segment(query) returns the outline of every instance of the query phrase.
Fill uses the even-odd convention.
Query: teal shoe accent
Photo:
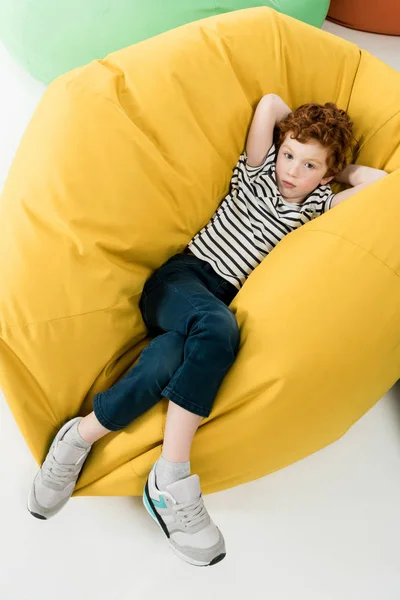
[[[167,508],[167,506],[166,504],[163,496],[161,496],[161,500],[159,501],[158,501],[153,498],[152,499],[153,505],[158,508],[163,509]]]

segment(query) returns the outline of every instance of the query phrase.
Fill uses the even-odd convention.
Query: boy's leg
[[[238,349],[239,336],[236,321],[227,307],[237,291],[216,275],[208,264],[193,258],[177,256],[178,261],[169,260],[145,288],[140,302],[151,328],[165,335],[158,336],[141,354],[147,353],[147,361],[138,364],[113,388],[96,397],[95,409],[78,431],[82,417],[73,419],[64,425],[55,438],[45,461],[34,482],[28,501],[28,508],[36,517],[45,519],[56,513],[69,499],[92,443],[110,431],[121,429],[134,418],[149,408],[167,391],[171,393],[178,409],[192,411],[200,416],[208,416],[214,396]],[[149,359],[151,347],[172,336],[179,345],[188,334],[192,336],[185,348],[186,369],[182,370],[182,351],[176,363],[177,353],[158,352],[158,362]],[[139,377],[140,372],[146,375],[146,366],[157,365],[157,374],[164,373],[168,363],[167,377],[156,377],[156,389],[149,393],[153,377]],[[35,490],[36,482],[46,493],[41,505],[37,501]],[[162,281],[162,277],[173,284],[158,290],[156,303],[154,293]],[[199,341],[201,344],[196,358],[201,360],[189,360]],[[197,390],[198,399],[184,397],[190,393],[190,388]],[[194,429],[189,435],[190,443],[201,419],[197,417]],[[199,384],[204,384],[205,373],[208,383],[199,397]],[[184,439],[188,434],[185,424],[179,428]],[[47,483],[53,492],[44,489]],[[146,386],[140,385],[140,381],[146,381]],[[118,396],[122,402],[114,402]],[[171,356],[175,364],[171,364]]]
[[[85,417],[78,417],[70,420],[60,429],[53,442],[45,460],[35,478],[28,497],[28,509],[36,518],[47,519],[56,514],[64,506],[71,496],[81,470],[93,443],[111,431],[122,429],[136,417],[146,411],[161,399],[161,392],[178,368],[183,359],[184,337],[174,332],[169,332],[153,339],[142,352],[136,365],[118,382],[108,390],[97,395],[94,400],[94,411]]]
[[[188,411],[170,401],[168,408],[161,459],[156,462],[156,485],[160,490],[164,490],[168,485],[186,477],[190,476],[190,452],[194,436],[202,420],[202,417]]]
[[[92,444],[100,439],[112,431],[102,426],[96,417],[96,416],[93,410],[91,413],[82,419],[78,425],[78,432],[83,439],[88,443]]]
[[[162,395],[183,408],[202,417],[208,417],[219,388],[227,372],[235,360],[240,345],[240,333],[235,316],[228,306],[237,292],[234,286],[217,275],[209,264],[187,255],[176,255],[151,277],[144,288],[140,303],[143,318],[149,331],[159,333],[174,331],[185,337],[183,360],[166,387],[162,391]]]
[[[172,549],[185,561],[197,566],[214,565],[225,557],[225,545],[223,536],[211,519],[204,505],[198,475],[190,475],[190,454],[193,438],[203,418],[209,415],[215,396],[226,373],[234,361],[239,347],[240,336],[235,317],[227,307],[236,292],[216,278],[210,265],[191,258],[192,266],[197,267],[198,277],[184,271],[186,266],[176,259],[168,268],[158,274],[142,297],[142,311],[148,328],[163,331],[173,329],[186,336],[184,351],[184,360],[162,393],[169,403],[162,455],[151,470],[143,495],[143,501],[147,510],[166,535]]]
[[[162,454],[165,459],[171,462],[184,462],[190,460],[190,454],[193,438],[203,418],[193,413],[186,410],[170,401],[169,403],[165,429]]]
[[[161,393],[183,361],[184,337],[175,332],[169,332],[155,337],[142,352],[136,365],[119,381],[106,391],[96,395],[93,402],[95,410],[81,420],[78,426],[78,432],[83,439],[91,444],[100,439],[110,432],[122,429],[136,418],[148,410],[161,399]]]
[[[198,474],[190,475],[190,452],[193,438],[203,417],[192,413],[170,401],[168,411],[162,455],[150,472],[143,494],[143,501],[145,508],[167,537],[171,549],[183,560],[195,566],[209,566],[220,562],[226,556],[225,543],[222,534],[210,517],[204,504]]]
[[[142,351],[136,364],[129,370],[127,374],[110,388],[96,395],[93,400],[93,410],[98,423],[105,429],[112,431],[117,431],[125,427],[160,401],[162,395],[162,391],[169,382],[183,361],[185,341],[185,337],[173,330],[156,336]],[[95,423],[93,435],[101,435],[103,430]],[[94,423],[84,423],[81,431],[91,435],[92,431],[87,431],[86,426],[90,427]]]

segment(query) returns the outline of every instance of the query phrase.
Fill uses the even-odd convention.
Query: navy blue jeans
[[[93,401],[93,409],[98,420],[105,428],[115,431],[123,428],[158,402],[163,396],[189,411],[203,417],[208,417],[215,397],[224,377],[236,358],[240,342],[240,333],[235,316],[228,307],[238,291],[232,284],[218,275],[209,264],[190,254],[181,253],[173,256],[162,265],[145,283],[139,306],[149,334],[153,339],[142,352],[138,361],[126,375],[109,389],[96,395]]]

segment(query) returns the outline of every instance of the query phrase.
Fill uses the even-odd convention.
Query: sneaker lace
[[[82,462],[86,456],[85,454],[79,459],[77,464],[67,465],[62,464],[58,463],[54,456],[49,457],[49,463],[46,469],[43,474],[43,478],[49,482],[65,486],[65,484],[72,480],[79,472],[82,466]]]
[[[185,527],[189,528],[193,527],[206,520],[208,514],[203,501],[201,494],[200,497],[194,501],[189,503],[182,503],[178,504],[173,507],[176,513],[180,520],[184,523]]]

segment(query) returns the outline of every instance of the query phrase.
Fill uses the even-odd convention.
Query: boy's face
[[[302,143],[290,137],[291,132],[288,132],[279,149],[276,164],[276,177],[279,190],[284,199],[289,202],[300,203],[320,184],[325,184],[332,180],[334,177],[325,177],[328,168],[326,163],[328,152],[317,140],[310,140],[306,143]]]

